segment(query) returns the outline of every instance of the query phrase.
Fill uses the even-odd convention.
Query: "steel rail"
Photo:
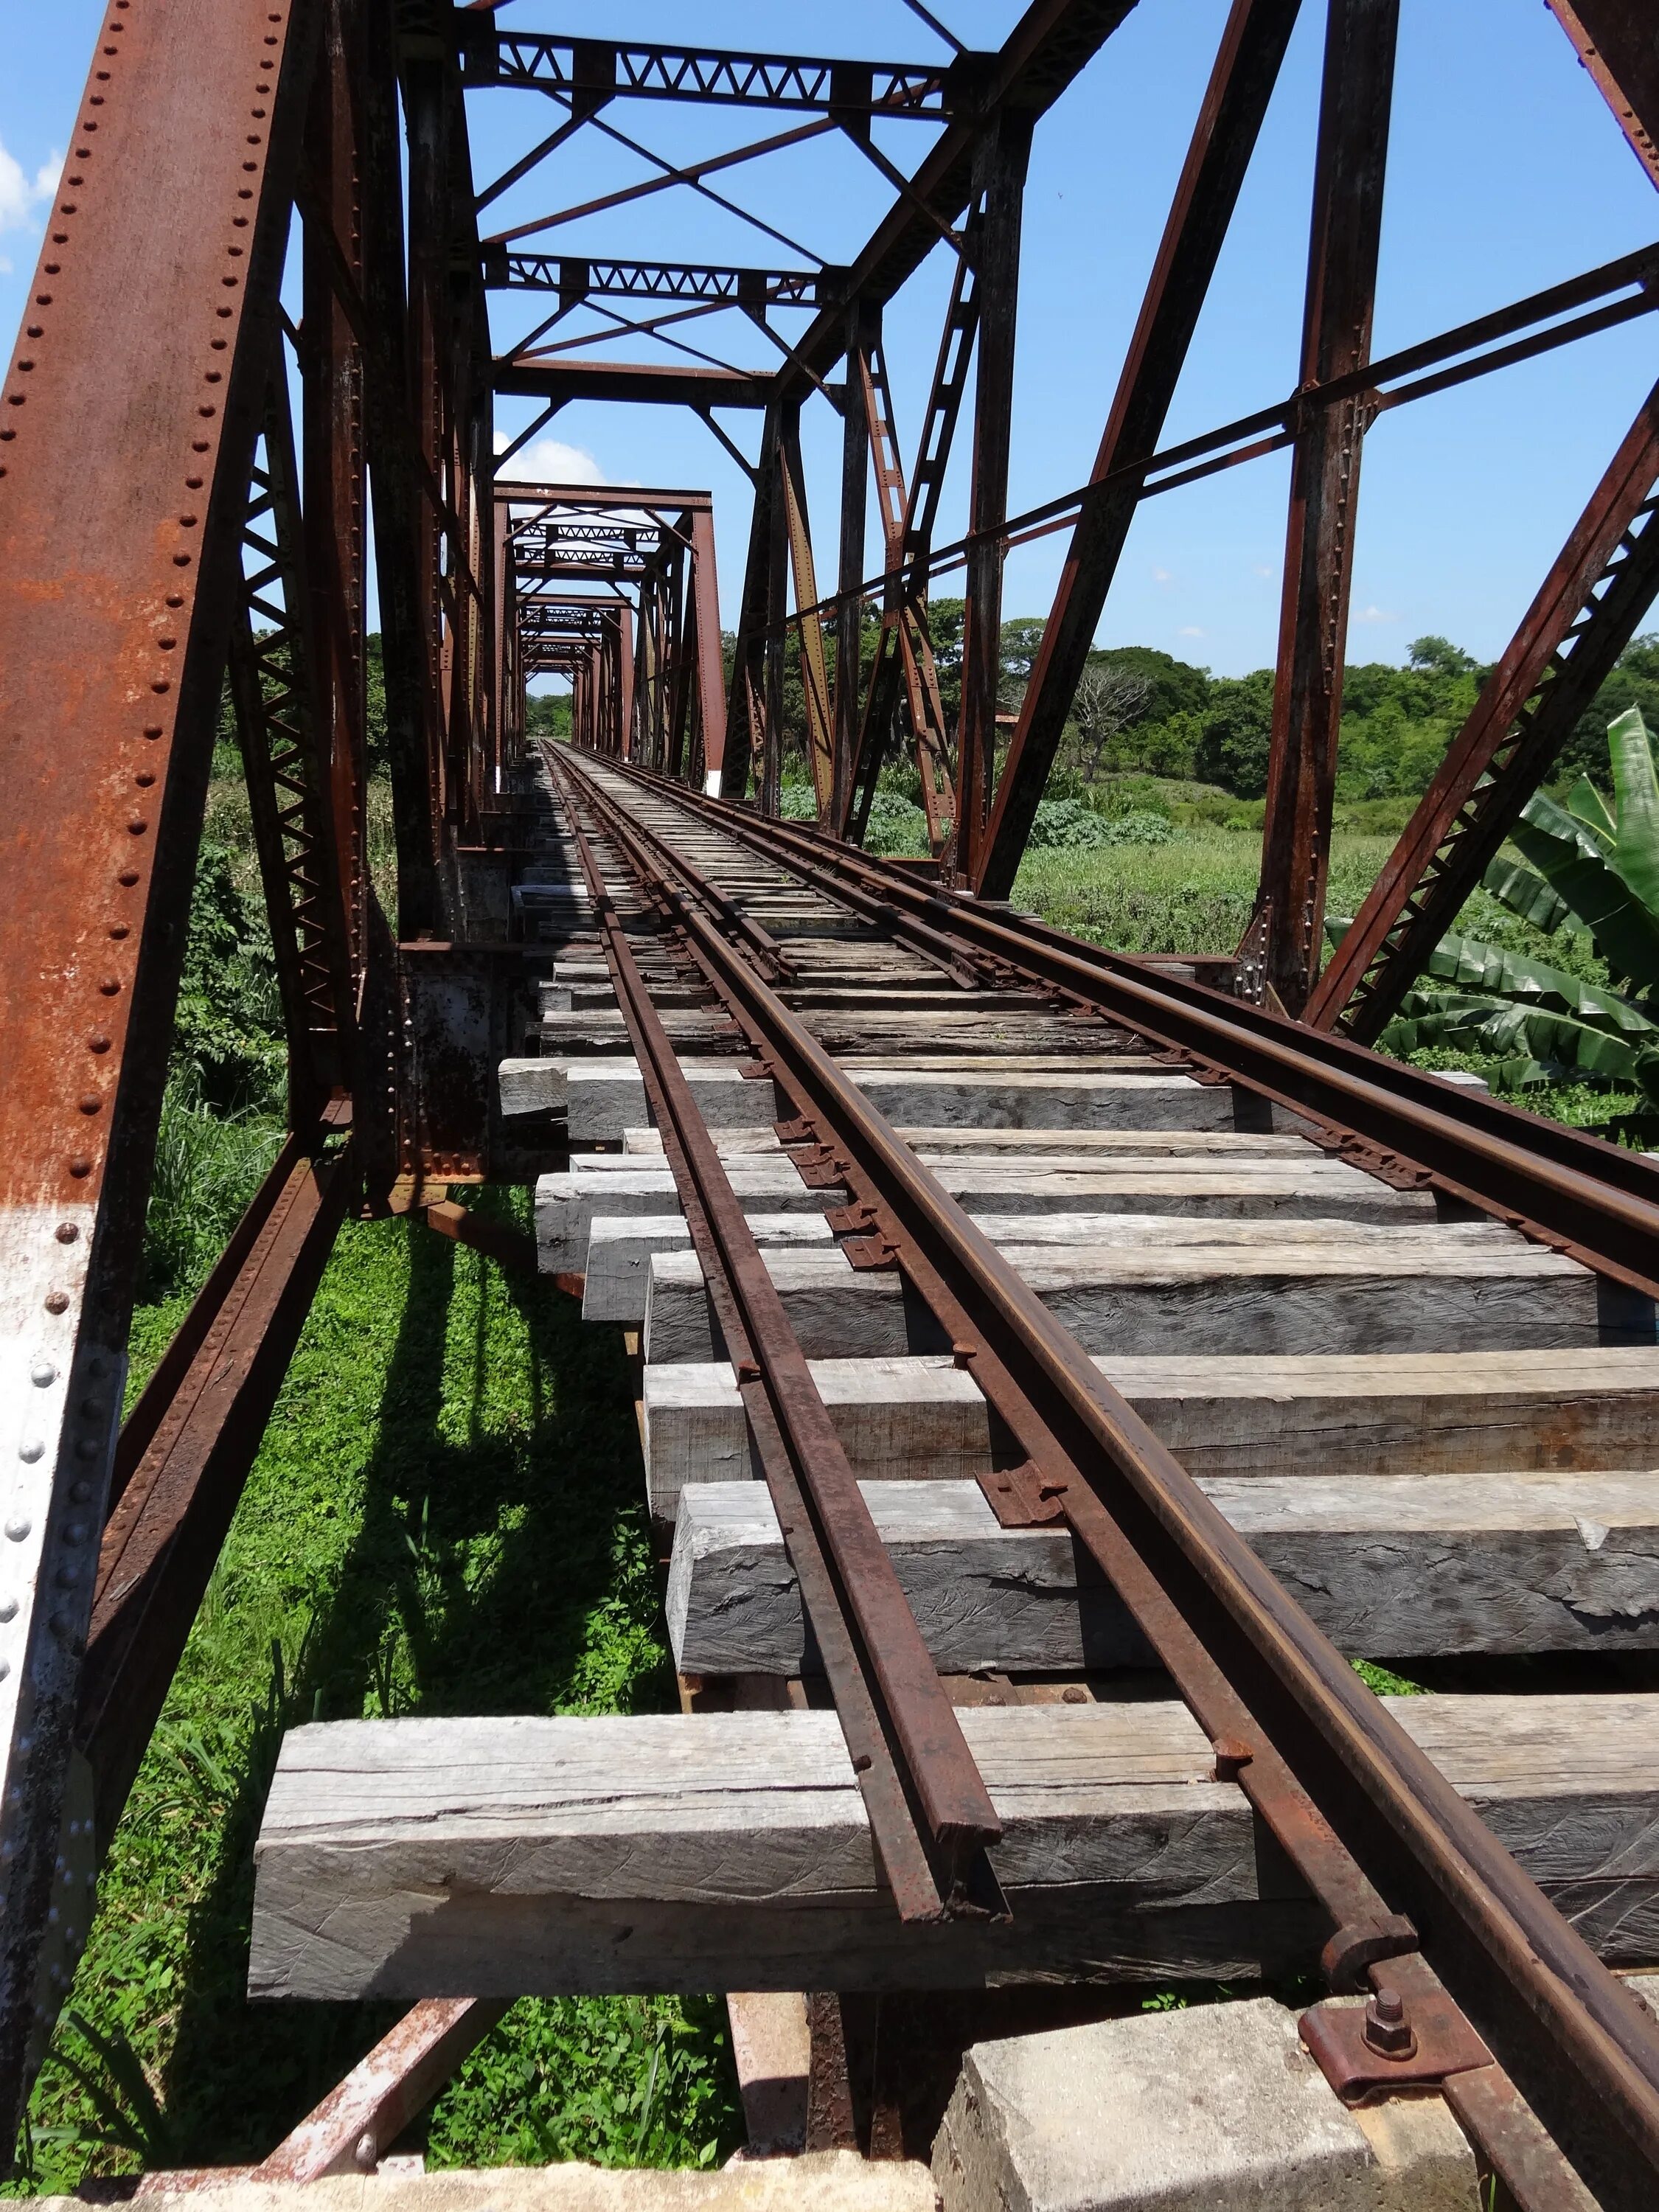
[[[841,896],[844,884],[879,902],[899,935],[933,945],[953,940],[967,953],[994,956],[1031,983],[1045,986],[1160,1045],[1188,1056],[1203,1073],[1237,1083],[1323,1127],[1332,1143],[1351,1156],[1418,1176],[1575,1259],[1644,1299],[1659,1298],[1659,1167],[1648,1156],[1592,1138],[1388,1059],[1352,1040],[1310,1028],[1144,963],[1083,943],[1035,917],[987,909],[966,896],[916,884],[898,869],[798,823],[760,823],[751,810],[696,793],[628,763],[610,765],[652,785],[776,860],[784,854],[805,882]],[[1653,1340],[1653,1316],[1638,1308],[1627,1325],[1640,1340]]]
[[[559,776],[577,850],[626,1024],[761,1458],[763,1468],[863,1794],[879,1857],[903,1921],[924,1923],[965,1913],[1006,1911],[984,1850],[1001,1836],[1000,1824],[805,1358],[636,963],[582,823],[578,793],[567,775]],[[642,890],[653,889],[649,867],[639,872]]]
[[[827,1130],[835,1169],[863,1187],[870,1223],[944,1322],[1031,1462],[1014,1483],[1035,1513],[1057,1506],[1133,1612],[1218,1749],[1218,1771],[1237,1779],[1335,1924],[1323,1964],[1339,1987],[1359,1978],[1422,2004],[1425,1968],[1387,1960],[1417,1946],[1512,2069],[1517,2044],[1525,2089],[1611,2203],[1640,2203],[1659,2171],[1659,2028],[1601,1964],[1019,1277],[797,1018],[745,965],[714,924],[662,880],[693,950],[783,1085],[801,1100],[806,1124]],[[1563,2203],[1565,2178],[1540,2191],[1526,2179],[1540,2155],[1535,2135],[1521,2142],[1503,2124],[1517,2103],[1500,2066],[1464,2116],[1520,2203]],[[1409,1905],[1411,1922],[1388,1913],[1371,1875]],[[611,803],[612,835],[627,839],[626,817]]]

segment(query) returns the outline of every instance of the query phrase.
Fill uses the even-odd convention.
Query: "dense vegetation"
[[[1269,668],[1224,678],[1147,647],[1093,649],[1080,682],[1049,788],[1050,799],[1085,799],[1108,815],[1136,807],[1244,827],[1260,822],[1248,809],[1266,791],[1273,680]],[[1345,672],[1337,799],[1346,810],[1359,810],[1352,827],[1395,827],[1408,809],[1400,805],[1422,792],[1472,705],[1489,670],[1446,638],[1427,635],[1411,642],[1406,664],[1352,663]],[[1565,783],[1583,774],[1606,779],[1607,722],[1633,705],[1659,728],[1659,632],[1634,641],[1573,733],[1557,772]],[[1018,617],[1002,625],[1000,707],[1018,709],[1041,642],[1042,623]],[[934,601],[930,615],[941,694],[949,719],[960,703],[962,601]],[[805,781],[805,708],[798,667],[790,663],[785,682],[786,780]],[[904,791],[908,771],[896,762],[887,773],[894,788]],[[866,622],[862,653],[868,664],[877,625]],[[1148,781],[1176,790],[1149,793]]]

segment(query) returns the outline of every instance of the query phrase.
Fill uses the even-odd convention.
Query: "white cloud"
[[[1353,613],[1351,620],[1363,623],[1393,623],[1401,619],[1396,613],[1381,609],[1373,604]]]
[[[1182,627],[1177,634],[1184,637],[1200,638],[1206,633],[1198,626],[1188,625]]]
[[[8,256],[0,253],[0,276],[9,276],[15,273],[14,264]]]
[[[63,168],[63,155],[55,150],[30,180],[11,152],[0,141],[0,230],[29,227],[35,207],[52,195]]]
[[[1161,583],[1167,583],[1172,580],[1171,573],[1164,568],[1155,566],[1152,571],[1153,580]]]
[[[1257,565],[1254,567],[1253,573],[1259,578],[1270,578],[1273,572],[1270,568],[1263,565]]]
[[[611,481],[594,456],[587,451],[550,437],[534,441],[514,454],[508,466],[512,481],[596,486],[606,484]],[[495,449],[499,453],[511,441],[506,432],[495,433]]]

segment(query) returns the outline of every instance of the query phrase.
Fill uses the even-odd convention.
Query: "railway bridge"
[[[682,1711],[639,1717],[332,1722],[289,1735],[263,1818],[249,1984],[262,1997],[405,2000],[404,2024],[257,2172],[273,2180],[370,2166],[515,1996],[598,1990],[803,1993],[805,2140],[884,2153],[966,2140],[961,2054],[1106,2019],[1127,1989],[1178,1978],[1306,1987],[1290,2055],[1338,2112],[1432,2095],[1499,2203],[1647,2207],[1659,2185],[1659,2027],[1630,1977],[1659,1964],[1659,1704],[1626,1665],[1659,1644],[1659,1176],[1650,1161],[1371,1049],[1659,590],[1659,390],[1644,402],[1336,954],[1322,948],[1363,442],[1377,416],[1654,311],[1659,245],[1376,358],[1370,349],[1398,0],[1328,0],[1299,382],[1262,410],[1170,443],[1164,426],[1299,12],[1297,0],[1233,0],[1088,482],[1009,512],[1023,186],[1032,139],[1135,0],[1035,0],[987,52],[906,0],[935,59],[910,64],[702,49],[526,27],[480,0],[109,0],[0,408],[0,724],[8,795],[0,1100],[0,1443],[9,1483],[0,1609],[0,2072],[13,2124],[73,1977],[108,1848],[337,1231],[353,1213],[400,1214],[550,1277],[629,1345]],[[1235,952],[1128,958],[1080,942],[1011,902],[1016,872],[1133,520],[1146,498],[1281,450],[1292,467],[1260,892]],[[245,768],[289,1044],[289,1139],[144,1390],[122,1419],[125,1351],[210,761],[226,697]],[[554,231],[662,190],[730,200],[710,177],[823,138],[894,193],[863,247],[833,264],[781,237],[760,267],[560,252]],[[562,405],[592,399],[690,410],[754,486],[729,657],[706,489],[575,485],[518,472]],[[1659,184],[1659,46],[1637,0],[1548,0],[1634,157]],[[1002,565],[1012,547],[1067,532],[1061,581],[1018,712],[998,699]],[[914,448],[899,441],[883,310],[941,252],[949,297]],[[491,229],[489,212],[586,132],[642,153],[650,182]],[[1537,1660],[1554,1687],[1378,1698],[1352,1659]],[[834,589],[815,567],[800,422],[828,408],[843,451]],[[621,129],[687,102],[773,135],[676,166]],[[552,106],[551,131],[495,179],[474,170],[468,114],[507,94]],[[902,758],[921,786],[928,856],[883,860],[863,849],[879,775]],[[370,866],[370,621],[379,620],[396,882]],[[963,574],[960,702],[947,714],[928,621],[931,586]],[[786,675],[799,677],[814,819],[782,819]],[[456,1200],[486,1181],[534,1186],[534,1252]],[[683,325],[723,314],[754,336],[757,368],[710,356]],[[568,686],[569,743],[538,731],[527,686]],[[939,540],[951,453],[969,484],[966,531]],[[491,297],[524,293],[537,324],[504,344]],[[495,404],[540,404],[509,441]]]

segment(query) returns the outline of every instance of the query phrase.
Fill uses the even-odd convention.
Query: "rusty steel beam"
[[[1322,1029],[1339,1027],[1364,1042],[1374,1042],[1474,888],[1659,592],[1659,386],[1655,386],[1438,769],[1307,1004],[1306,1020]]]
[[[565,101],[583,118],[616,98],[744,105],[825,113],[835,118],[946,120],[963,70],[951,64],[833,60],[755,52],[665,46],[637,41],[601,41],[496,26],[487,15],[462,14],[456,20],[465,82],[469,87],[505,86],[539,91]]]
[[[126,1478],[103,1532],[75,1723],[76,1747],[90,1765],[98,1845],[106,1849],[163,1703],[357,1180],[349,1148],[318,1156],[291,1142],[250,1208],[240,1264],[216,1271],[192,1307],[182,1333],[189,1360],[167,1359],[135,1410],[135,1437],[120,1449]]]
[[[11,2142],[21,2106],[79,1665],[91,1603],[92,1542],[108,1485],[127,1330],[235,586],[248,473],[277,325],[277,287],[307,91],[314,21],[290,0],[179,0],[168,8],[108,9],[30,290],[30,311],[0,402],[0,730],[9,825],[5,900],[0,908],[0,1026],[8,1040],[7,1081],[0,1087],[0,1407],[14,1489],[0,1644],[0,1826],[9,1871],[0,1911],[0,2136]]]
[[[1141,480],[1133,470],[1155,451],[1297,14],[1300,0],[1234,0],[1091,474],[1095,483],[1126,471],[1117,489],[1091,500],[1074,527],[1067,556],[997,790],[976,887],[983,896],[1007,897],[1138,502]]]
[[[1005,107],[1038,119],[1055,102],[1132,10],[1137,0],[1032,0],[1003,45],[993,56],[970,57],[975,99],[971,110],[951,120],[914,173],[908,192],[901,195],[847,270],[847,299],[879,307],[893,297],[970,204],[975,147],[988,118]],[[802,395],[834,368],[846,345],[844,311],[838,306],[822,309],[779,377],[787,390]]]
[[[841,599],[835,614],[836,664],[830,825],[838,835],[847,821],[851,796],[852,768],[859,735],[861,641],[864,602],[858,590],[863,575],[867,521],[870,459],[861,408],[843,407],[837,582]],[[847,314],[847,387],[849,392],[859,386],[860,362],[875,339],[874,316],[869,307],[855,302]]]
[[[440,919],[437,854],[428,799],[429,733],[437,714],[432,674],[434,647],[427,632],[428,609],[417,538],[422,477],[410,412],[411,362],[392,0],[355,0],[362,23],[361,116],[366,447],[369,469],[398,873],[399,927],[406,935],[437,927]]]
[[[1651,9],[1644,0],[1546,0],[1607,101],[1637,157],[1655,185],[1659,186],[1659,39],[1656,39]]]
[[[564,356],[541,365],[532,357],[498,359],[492,374],[497,395],[557,398],[562,403],[580,399],[611,399],[629,403],[683,404],[699,410],[713,407],[763,408],[769,404],[775,381],[773,373],[708,367],[610,363]]]
[[[360,88],[366,58],[360,9],[338,0],[327,11],[307,134],[301,187],[305,222],[302,269],[302,503],[313,681],[326,766],[338,879],[329,893],[341,908],[348,966],[356,979],[368,957],[369,888],[367,857],[367,484],[364,419],[364,346],[352,318],[363,293],[364,248]]]
[[[1362,391],[1308,413],[1294,444],[1257,915],[1267,915],[1266,983],[1289,1012],[1300,1013],[1319,974],[1363,440],[1373,400]],[[1331,0],[1327,36],[1302,357],[1303,384],[1314,386],[1360,372],[1369,359],[1400,0]]]
[[[776,536],[774,512],[782,500],[778,465],[780,417],[775,400],[768,403],[755,476],[755,494],[727,702],[720,789],[716,795],[740,799],[746,794],[751,768],[758,766],[760,722],[759,701]]]
[[[720,618],[717,564],[711,511],[706,507],[691,512],[692,557],[690,623],[688,629],[688,650],[695,650],[696,675],[696,690],[698,767],[693,779],[711,793],[718,793],[722,785],[727,717],[726,687]]]
[[[290,1126],[312,1127],[331,1095],[350,1088],[348,1070],[356,1058],[356,994],[349,930],[352,904],[344,895],[331,739],[345,732],[325,720],[323,699],[343,709],[335,665],[320,672],[316,597],[308,581],[286,375],[280,360],[273,364],[244,532],[245,574],[228,657],[229,680],[287,1034]],[[331,599],[325,615],[331,637],[336,631]]]
[[[833,737],[826,658],[822,619],[811,611],[818,598],[797,413],[791,410],[783,419],[780,483],[796,606],[808,611],[797,622],[801,681],[805,710],[808,757],[820,822],[830,822],[834,786]]]
[[[379,2160],[499,2021],[507,2008],[507,2001],[451,1998],[426,2000],[414,2006],[397,2025],[246,2179],[256,2183],[304,2183],[337,2174],[373,2173]]]
[[[526,252],[493,246],[484,252],[484,281],[489,289],[556,291],[564,308],[592,297],[712,302],[760,313],[775,307],[817,307],[838,298],[844,271],[828,266],[812,271],[787,271],[721,264],[673,264]]]
[[[1003,547],[990,533],[1000,530],[1006,517],[1023,197],[1031,138],[1030,118],[1005,111],[985,132],[976,150],[975,178],[978,210],[969,227],[969,249],[974,259],[978,356],[969,526],[975,539],[968,556],[962,651],[961,703],[957,743],[953,864],[957,875],[971,884],[978,874],[993,796],[1000,659]]]

